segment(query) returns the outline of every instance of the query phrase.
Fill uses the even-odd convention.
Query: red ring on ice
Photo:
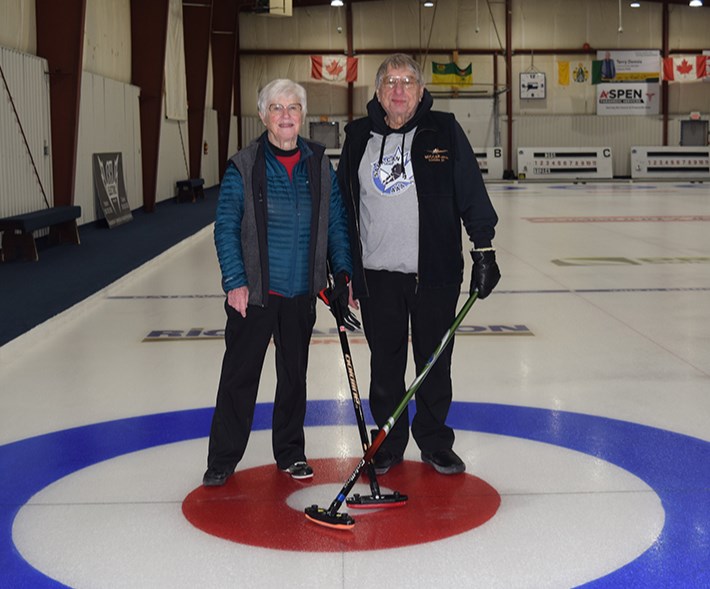
[[[315,471],[315,477],[307,481],[295,481],[272,465],[237,471],[223,487],[194,489],[185,499],[182,507],[185,517],[196,527],[211,535],[242,544],[280,550],[322,552],[362,551],[406,546],[431,542],[463,533],[482,525],[494,516],[500,506],[501,498],[497,491],[485,481],[469,474],[446,476],[436,473],[431,467],[421,463],[407,461],[377,479],[381,487],[399,491],[410,498],[405,506],[374,510],[349,508],[344,504],[339,511],[347,511],[357,522],[352,530],[334,530],[309,522],[303,513],[288,506],[287,499],[293,493],[311,485],[338,483],[338,489],[350,475],[357,464],[357,459],[309,459]],[[321,507],[328,508],[334,497],[324,497]],[[363,475],[358,482],[368,484],[367,478]]]

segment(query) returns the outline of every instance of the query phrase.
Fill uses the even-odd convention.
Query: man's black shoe
[[[233,473],[228,471],[222,471],[211,468],[209,468],[205,473],[203,477],[203,486],[208,487],[223,486],[227,480]]]
[[[376,475],[383,475],[388,472],[390,468],[402,462],[404,458],[400,455],[396,455],[386,449],[380,448],[371,461]]]
[[[433,466],[434,469],[441,474],[449,475],[454,474],[463,473],[466,467],[464,463],[454,451],[450,449],[446,449],[429,453],[422,451],[421,455],[422,461]]]

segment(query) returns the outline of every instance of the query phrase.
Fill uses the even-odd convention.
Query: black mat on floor
[[[133,220],[109,230],[104,221],[84,225],[79,228],[81,245],[48,245],[45,238],[38,239],[39,261],[33,262],[18,260],[0,263],[0,347],[6,343],[100,290],[210,224],[214,221],[218,192],[218,186],[205,190],[205,198],[192,203],[177,204],[173,199],[158,204],[154,213],[145,213],[141,208],[133,212]]]

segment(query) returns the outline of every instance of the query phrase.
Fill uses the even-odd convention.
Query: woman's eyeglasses
[[[291,116],[295,116],[299,115],[302,111],[302,105],[298,103],[294,103],[286,106],[279,104],[270,104],[268,107],[269,112],[276,115],[282,116],[287,111]]]

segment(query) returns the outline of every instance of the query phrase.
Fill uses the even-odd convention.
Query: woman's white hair
[[[262,117],[266,116],[268,107],[274,98],[281,96],[295,96],[302,107],[302,116],[304,121],[307,111],[307,96],[304,87],[297,83],[289,79],[275,79],[267,84],[259,93],[258,98],[257,105],[259,113]]]

